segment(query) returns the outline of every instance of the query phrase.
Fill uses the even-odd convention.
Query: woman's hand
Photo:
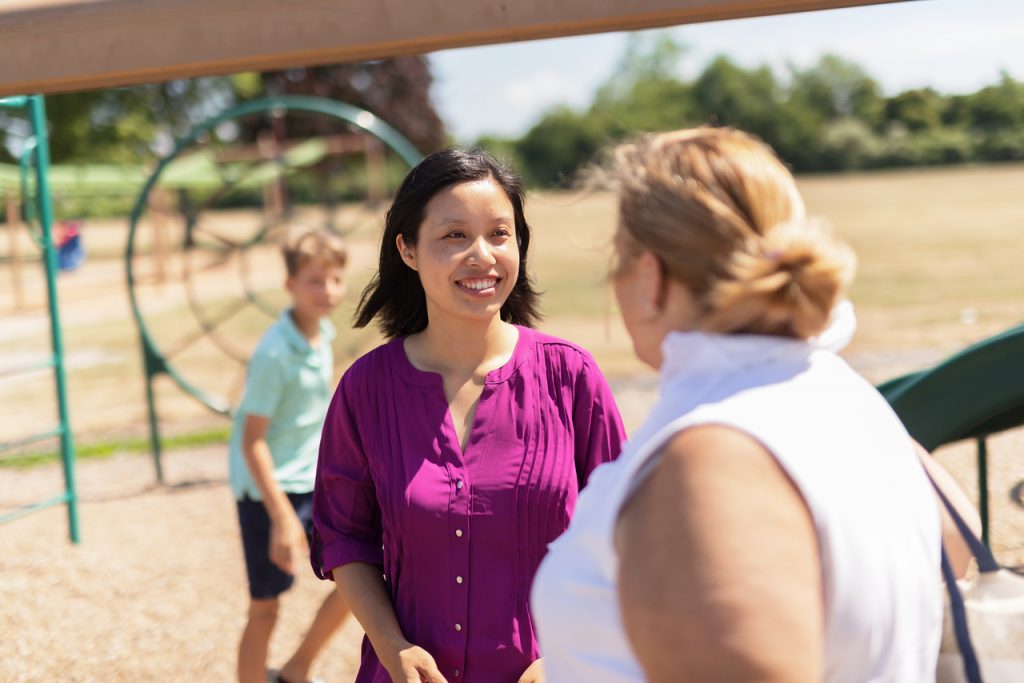
[[[398,623],[384,580],[381,566],[358,562],[352,562],[334,568],[333,574],[339,590],[367,635],[382,665],[387,671],[393,683],[447,683],[446,679],[442,676],[433,657],[425,650],[406,640]]]
[[[381,663],[388,672],[393,683],[448,683],[441,674],[433,658],[425,649],[406,642],[405,646],[395,650],[386,662],[382,656]]]
[[[545,679],[543,668],[542,659],[537,659],[529,666],[519,679],[517,683],[543,683]]]

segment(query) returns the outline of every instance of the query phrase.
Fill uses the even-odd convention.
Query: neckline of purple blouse
[[[512,354],[508,361],[500,367],[488,372],[485,378],[485,384],[494,384],[509,381],[529,358],[530,342],[533,337],[533,330],[519,325],[515,325],[518,331],[518,338]],[[400,376],[411,383],[418,385],[430,386],[443,383],[443,378],[440,373],[425,371],[418,368],[411,362],[404,348],[405,337],[396,337],[388,343],[389,350],[394,358],[394,367],[398,367]]]

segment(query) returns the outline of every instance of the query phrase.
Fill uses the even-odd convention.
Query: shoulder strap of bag
[[[977,658],[969,633],[965,604],[947,553],[944,546],[941,555],[941,570],[950,600],[950,609],[956,642],[962,658],[964,674],[968,683],[983,683]],[[925,467],[925,472],[943,505],[949,514],[972,554],[978,562],[979,570],[984,573],[998,571],[1000,567],[989,548],[974,534],[937,484]]]
[[[950,608],[956,642],[961,655],[965,679],[969,683],[983,683],[978,662],[969,633],[965,606],[952,567],[944,547],[941,556],[941,566],[946,588],[950,598]]]
[[[937,494],[967,545],[971,553],[978,562],[979,571],[983,573],[995,572],[1001,568],[991,551],[971,530],[967,524],[929,474],[929,478]]]

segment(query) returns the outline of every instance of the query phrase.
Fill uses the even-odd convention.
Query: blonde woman
[[[619,199],[618,264],[611,276],[622,316],[638,357],[661,372],[661,398],[618,461],[597,469],[579,500],[574,519],[542,564],[532,592],[548,683],[652,681],[888,681],[904,683],[933,680],[942,617],[939,511],[911,439],[881,396],[836,354],[855,329],[851,307],[842,298],[855,266],[851,252],[808,220],[792,176],[767,146],[736,130],[703,128],[655,135],[617,149],[613,176]]]

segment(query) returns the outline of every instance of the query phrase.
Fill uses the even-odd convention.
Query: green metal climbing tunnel
[[[263,330],[282,308],[283,302],[273,296],[282,292],[277,248],[295,224],[330,229],[344,236],[351,225],[337,218],[344,204],[364,206],[383,201],[406,170],[419,161],[420,153],[397,131],[369,112],[338,101],[307,96],[281,96],[247,102],[210,119],[189,132],[157,165],[139,194],[132,213],[125,254],[126,274],[133,315],[140,335],[152,447],[157,479],[163,481],[155,379],[163,375],[214,413],[228,416],[233,408],[233,392],[240,390],[249,353],[239,339],[257,329]],[[159,294],[153,283],[168,280]]]

